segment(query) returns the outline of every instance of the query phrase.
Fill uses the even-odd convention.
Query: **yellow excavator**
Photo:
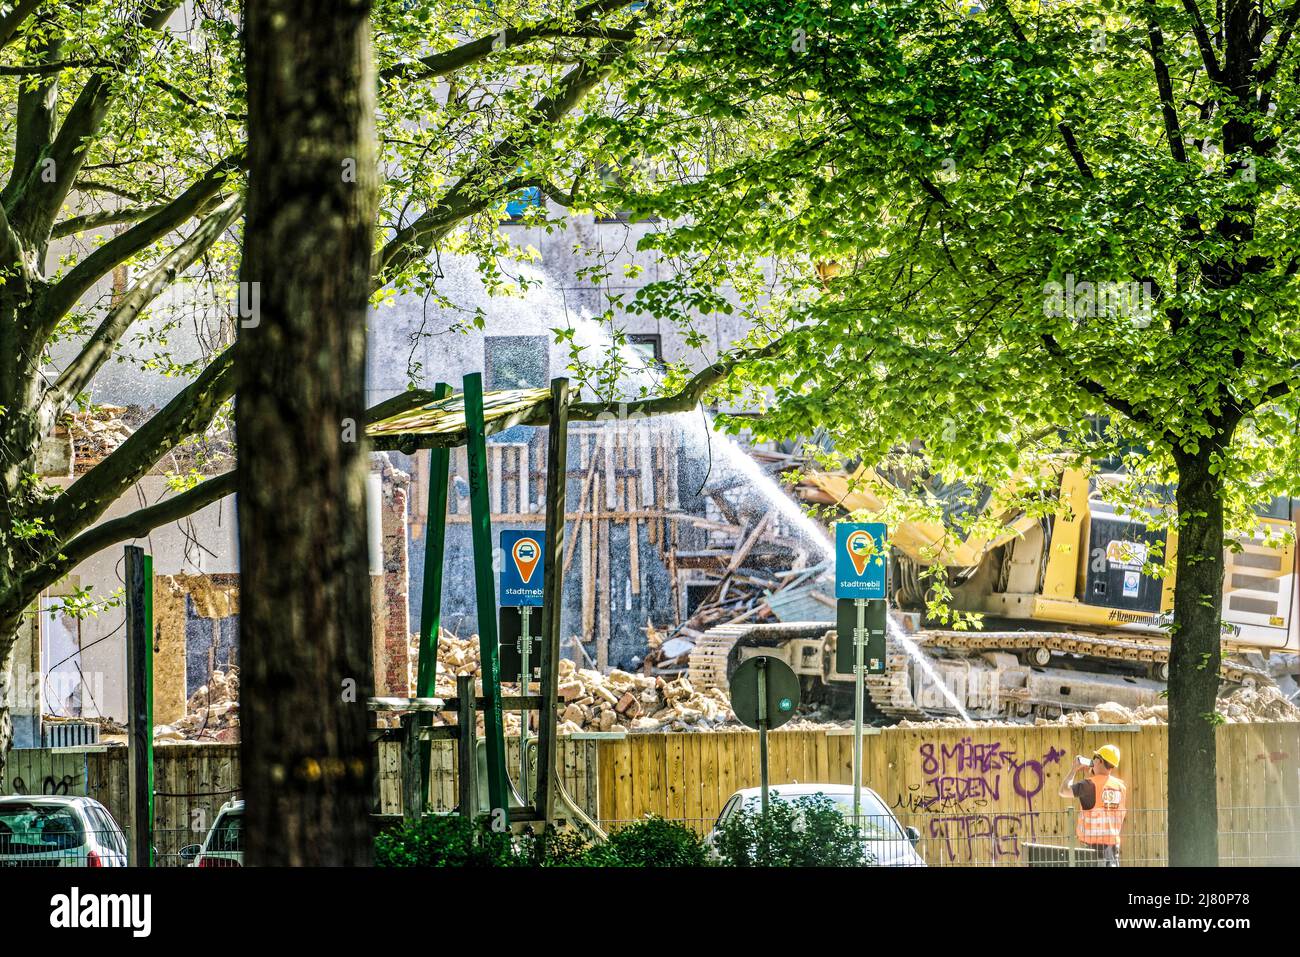
[[[866,679],[871,702],[883,718],[922,718],[935,713],[955,713],[953,698],[973,717],[1050,717],[1112,701],[1131,708],[1156,703],[1167,681],[1177,538],[1112,503],[1121,475],[1093,475],[1064,465],[1037,479],[1057,506],[1036,514],[1009,504],[1017,479],[1004,491],[935,486],[946,519],[896,522],[890,529],[892,607],[887,672]],[[1225,552],[1222,677],[1228,684],[1269,684],[1269,655],[1300,652],[1292,501],[1282,499],[1258,519],[1253,535],[1239,538]],[[829,621],[785,621],[721,626],[703,634],[690,658],[690,678],[699,688],[722,684],[740,661],[758,653],[783,656],[813,691],[851,697],[853,675],[835,671],[835,633]],[[833,506],[860,519],[885,512],[889,482],[874,470],[861,466],[854,473],[806,473],[795,491],[807,502]],[[926,627],[927,568],[944,565],[954,611],[982,614],[982,629]],[[952,515],[969,508],[998,519],[992,536],[961,535]],[[771,595],[769,603],[778,618],[818,605]],[[828,584],[808,583],[827,612]]]

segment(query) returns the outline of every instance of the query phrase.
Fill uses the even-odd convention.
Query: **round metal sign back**
[[[766,684],[766,727],[770,730],[781,726],[793,718],[800,699],[800,681],[786,661],[770,656],[756,656],[746,660],[737,667],[730,681],[730,697],[733,710],[739,720],[749,727],[758,729],[760,717],[759,699],[760,679]]]

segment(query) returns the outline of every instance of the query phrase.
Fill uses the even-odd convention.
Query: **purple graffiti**
[[[1032,843],[1035,837],[1037,812],[1009,813],[937,816],[929,820],[929,836],[939,841],[947,864],[975,859],[979,850],[988,845],[994,861],[1006,857],[1019,857],[1022,840]]]
[[[1053,747],[1039,760],[1018,761],[1014,751],[1004,749],[1002,743],[977,744],[968,736],[953,745],[920,744],[919,748],[922,770],[926,776],[925,785],[930,791],[920,806],[932,810],[938,803],[949,809],[955,803],[959,809],[966,809],[966,801],[1000,800],[1004,771],[1011,771],[1011,784],[1016,794],[1027,802],[1029,811],[1033,810],[1033,802],[1045,785],[1044,765],[1058,763],[1065,752]]]

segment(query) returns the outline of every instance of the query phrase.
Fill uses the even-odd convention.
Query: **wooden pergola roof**
[[[366,429],[373,447],[380,450],[412,451],[416,449],[453,447],[465,444],[467,439],[464,394],[456,394],[446,399],[393,415],[370,424]],[[484,394],[485,434],[491,435],[518,425],[544,425],[549,421],[551,391],[545,387],[488,392]]]

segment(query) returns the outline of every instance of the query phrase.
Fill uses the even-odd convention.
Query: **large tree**
[[[689,222],[660,241],[669,253],[708,264],[727,258],[791,257],[808,262],[807,282],[756,313],[760,336],[781,336],[787,351],[753,368],[754,383],[776,389],[758,431],[784,437],[826,427],[848,452],[878,459],[899,442],[923,436],[930,465],[1003,481],[1046,437],[1064,434],[1075,449],[1096,445],[1095,421],[1111,421],[1110,438],[1140,452],[1133,466],[1174,483],[1178,538],[1169,691],[1169,833],[1172,864],[1217,864],[1215,737],[1226,526],[1250,531],[1249,510],[1277,493],[1294,494],[1296,398],[1291,388],[1299,365],[1296,120],[1298,2],[1176,0],[950,3],[931,0],[848,6],[829,0],[705,0],[691,7],[690,46],[681,48],[646,94],[693,115],[715,115],[748,128],[748,156],[642,198],[643,205]],[[684,273],[651,292],[652,305],[705,295]],[[621,123],[625,142],[663,148],[653,128]]]
[[[141,317],[181,278],[232,279],[244,204],[246,102],[237,3],[185,6],[164,0],[125,4],[115,0],[18,0],[0,12],[0,80],[9,109],[0,121],[0,162],[9,172],[0,200],[0,651],[0,763],[13,738],[8,705],[14,642],[22,616],[40,594],[90,555],[215,502],[236,489],[234,472],[211,478],[122,518],[99,522],[105,511],[177,445],[203,433],[226,410],[237,385],[233,350],[228,347],[199,362],[174,361],[157,322],[142,335]],[[488,269],[506,251],[494,229],[507,199],[530,187],[571,203],[581,182],[596,184],[604,145],[574,141],[576,111],[616,113],[628,107],[618,96],[588,94],[618,87],[651,45],[659,14],[644,5],[602,0],[560,11],[540,2],[499,3],[476,13],[436,3],[382,0],[373,11],[381,206],[368,285],[377,296],[387,287],[436,294],[435,250],[452,245],[481,252]],[[133,360],[191,380],[121,446],[64,490],[41,482],[37,452],[61,418],[87,398],[106,363]],[[369,418],[428,400],[418,389],[371,412]],[[231,324],[238,320],[238,296],[231,295]]]
[[[366,324],[377,201],[374,83],[368,3],[310,0],[248,0],[246,25],[250,174],[240,282],[257,289],[256,312],[240,331],[237,356],[238,512],[241,588],[242,789],[248,806],[247,851],[249,863],[278,865],[369,864],[372,835],[368,815],[372,794],[366,699],[373,687],[365,498],[367,463],[364,440]]]

